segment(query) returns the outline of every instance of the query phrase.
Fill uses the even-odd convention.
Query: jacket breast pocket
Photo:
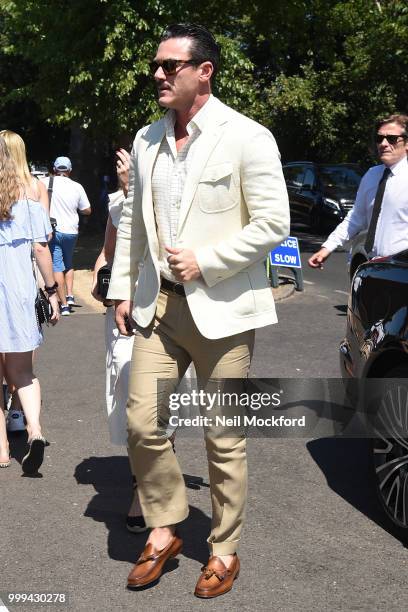
[[[234,182],[233,175],[233,166],[232,162],[223,162],[223,163],[211,165],[206,167],[201,175],[198,187],[197,194],[199,206],[202,211],[206,213],[217,213],[226,211],[236,206],[239,202],[239,192]]]

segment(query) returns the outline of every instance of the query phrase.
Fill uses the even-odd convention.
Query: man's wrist
[[[324,249],[330,254],[336,249],[338,245],[328,240],[321,245],[320,249]]]

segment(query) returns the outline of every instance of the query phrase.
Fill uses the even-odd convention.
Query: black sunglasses
[[[177,68],[185,64],[198,65],[197,60],[181,60],[170,58],[165,60],[155,61],[151,61],[149,64],[150,71],[153,76],[159,68],[160,66],[166,75],[173,75],[177,73]]]
[[[394,134],[378,134],[378,132],[375,136],[375,140],[376,144],[381,144],[384,138],[388,141],[389,144],[393,145],[397,144],[399,138],[407,139],[407,135],[405,134],[396,135]]]

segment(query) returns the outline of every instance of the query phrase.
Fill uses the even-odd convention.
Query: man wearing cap
[[[74,249],[78,235],[79,213],[83,215],[91,215],[90,203],[83,187],[80,183],[73,181],[70,177],[72,166],[70,159],[64,156],[59,156],[54,163],[54,176],[44,179],[49,194],[50,204],[50,216],[56,218],[57,226],[50,244],[50,249],[52,254],[54,275],[58,284],[58,294],[60,302],[61,315],[65,316],[70,314],[70,306],[75,305],[73,289],[74,272],[72,262]]]

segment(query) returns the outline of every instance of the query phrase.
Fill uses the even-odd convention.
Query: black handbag
[[[35,313],[38,326],[41,330],[41,325],[45,323],[48,326],[50,320],[53,314],[53,310],[49,300],[48,296],[39,286],[37,271],[37,269],[34,252],[34,245],[33,234],[29,204],[27,199],[26,201],[29,214],[32,238],[31,243],[31,259],[33,275],[36,283],[37,293],[35,300]]]
[[[40,328],[43,323],[48,324],[52,316],[53,312],[52,307],[48,298],[45,292],[39,287],[38,288],[37,295],[35,301],[35,309],[37,322]]]
[[[111,275],[111,270],[109,266],[105,265],[98,270],[97,277],[97,291],[100,296],[106,300],[109,287]]]

